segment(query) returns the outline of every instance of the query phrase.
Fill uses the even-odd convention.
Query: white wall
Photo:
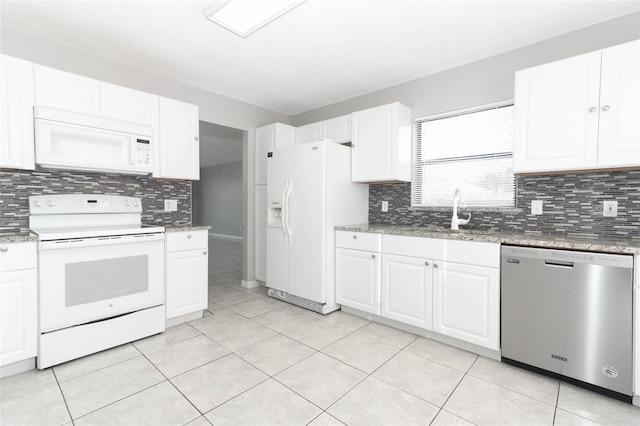
[[[514,97],[514,71],[615,45],[640,38],[640,13],[635,13],[529,46],[416,80],[299,114],[292,117],[291,124],[298,126],[346,114],[363,109],[398,101],[412,108],[413,117],[418,117],[510,99]]]
[[[246,131],[243,140],[243,232],[244,236],[243,253],[243,268],[242,279],[248,281],[254,280],[254,201],[253,193],[254,147],[254,128],[275,122],[282,122],[287,124],[291,121],[288,116],[162,77],[119,63],[59,44],[34,37],[24,33],[2,27],[0,31],[0,53],[24,59],[40,64],[143,91],[148,92],[198,105],[200,110],[200,120]]]
[[[242,162],[235,162],[226,164],[213,166],[200,169],[200,181],[193,181],[193,223],[212,226],[211,233],[242,238]]]

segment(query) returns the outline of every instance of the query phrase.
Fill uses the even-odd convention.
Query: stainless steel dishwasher
[[[531,366],[628,396],[632,395],[632,328],[633,256],[509,246],[503,246],[501,261],[501,337],[503,361]]]

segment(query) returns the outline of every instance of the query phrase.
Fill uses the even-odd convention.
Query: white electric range
[[[37,365],[41,369],[164,331],[165,326],[164,247],[164,227],[141,225],[142,204],[140,199],[131,197],[87,194],[33,196],[29,198],[31,231],[38,235],[39,327],[39,347]]]

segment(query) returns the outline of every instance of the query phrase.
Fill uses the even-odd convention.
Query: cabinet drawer
[[[359,232],[336,231],[336,247],[346,248],[358,250],[377,252],[381,252],[381,235],[379,234]]]
[[[37,249],[36,242],[25,242],[21,243],[12,243],[0,244],[0,272],[4,272],[28,269],[33,269],[37,268]]]
[[[205,230],[199,230],[193,231],[170,232],[166,233],[166,251],[170,252],[199,249],[208,247],[208,232]]]

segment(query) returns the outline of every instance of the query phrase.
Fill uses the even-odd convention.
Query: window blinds
[[[452,206],[455,188],[461,188],[464,200],[468,206],[484,207],[515,207],[515,179],[513,173],[512,159],[514,130],[513,103],[485,107],[422,119],[415,122],[414,155],[412,169],[412,206]]]

